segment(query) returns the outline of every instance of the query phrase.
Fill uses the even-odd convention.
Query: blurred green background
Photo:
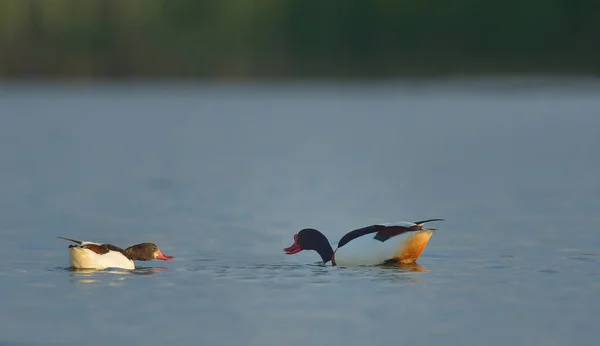
[[[0,78],[40,77],[44,78],[67,77],[93,78],[164,77],[245,79],[250,78],[339,78],[392,77],[412,75],[461,74],[543,73],[598,74],[600,70],[600,0],[510,0],[500,1],[454,0],[345,1],[275,0],[180,1],[158,0],[0,0]]]

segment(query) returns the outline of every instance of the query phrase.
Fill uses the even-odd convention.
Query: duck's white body
[[[135,269],[134,261],[130,260],[120,252],[112,250],[105,254],[98,254],[89,249],[80,247],[71,247],[69,250],[70,259],[69,263],[72,268],[81,269],[95,269],[99,270],[109,268],[119,268],[129,270]]]
[[[374,238],[374,234],[367,234],[352,240],[343,246],[335,250],[332,263],[338,266],[362,266],[379,265],[391,260],[396,260],[402,263],[410,263],[417,259],[426,246],[433,233],[433,230],[419,230],[421,231],[408,232],[391,238],[382,243]]]
[[[117,268],[131,270],[135,269],[134,261],[126,257],[122,252],[114,250],[109,250],[105,253],[99,253],[92,250],[103,246],[103,243],[99,243],[72,239],[63,237],[58,237],[79,244],[78,246],[72,245],[69,248],[69,263],[71,268],[78,269],[93,269],[100,270],[110,268]]]

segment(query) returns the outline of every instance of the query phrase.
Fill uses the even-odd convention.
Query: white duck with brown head
[[[123,250],[115,245],[90,242],[61,237],[58,238],[74,242],[79,245],[69,245],[69,258],[70,267],[76,269],[95,269],[118,268],[131,270],[135,269],[135,265],[134,261],[141,261],[160,260],[169,261],[174,257],[165,255],[154,243],[144,243],[133,245]]]

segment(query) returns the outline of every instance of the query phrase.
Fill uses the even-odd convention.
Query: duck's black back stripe
[[[350,232],[349,232],[342,237],[338,243],[338,248],[342,247],[343,246],[352,240],[361,236],[372,233],[378,232],[381,229],[386,227],[382,225],[372,225],[366,227],[354,230]]]
[[[400,226],[371,225],[366,227],[354,230],[348,233],[342,237],[338,243],[338,248],[343,246],[352,240],[361,236],[373,233],[377,233],[374,237],[374,239],[384,242],[389,239],[393,237],[401,234],[407,232],[414,231],[416,228],[411,228]]]

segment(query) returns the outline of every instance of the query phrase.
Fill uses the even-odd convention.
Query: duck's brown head
[[[137,244],[130,247],[125,250],[126,256],[133,260],[141,261],[160,260],[168,261],[173,259],[173,256],[168,256],[162,253],[158,246],[153,243],[140,243],[142,244]]]

